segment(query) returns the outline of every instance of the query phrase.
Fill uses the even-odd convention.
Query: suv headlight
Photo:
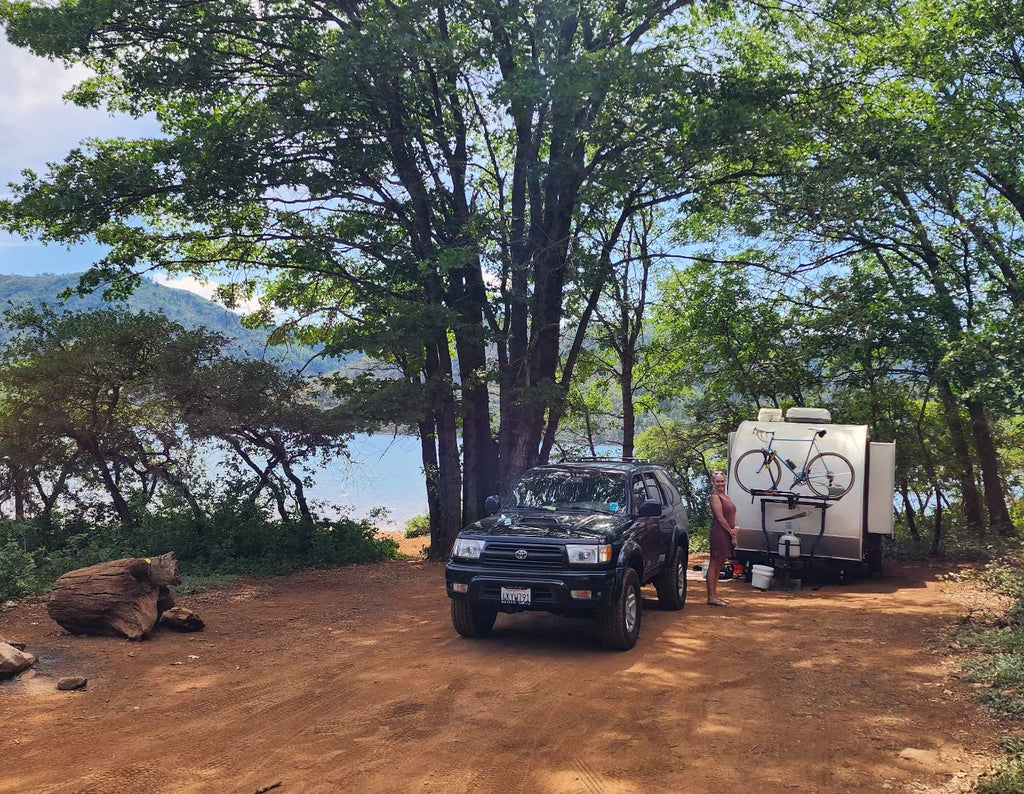
[[[457,537],[452,549],[452,556],[465,559],[479,559],[485,546],[485,541],[479,539],[465,538]]]
[[[587,566],[604,564],[610,562],[612,558],[612,547],[607,544],[566,544],[566,549],[569,565]]]

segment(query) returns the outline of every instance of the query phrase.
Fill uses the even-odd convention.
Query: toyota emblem
[[[528,556],[527,550],[523,549],[517,549],[514,555],[516,559],[521,560],[525,560]]]

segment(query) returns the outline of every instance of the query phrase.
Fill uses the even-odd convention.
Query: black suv
[[[478,638],[490,632],[499,612],[539,611],[597,617],[605,646],[623,650],[632,648],[638,639],[642,613],[641,586],[654,582],[661,607],[677,611],[685,606],[689,544],[687,515],[676,487],[662,467],[639,460],[582,459],[536,467],[526,471],[502,506],[497,497],[488,497],[487,508],[492,515],[465,528],[456,538],[446,570],[446,590],[451,599],[452,622],[459,635]]]

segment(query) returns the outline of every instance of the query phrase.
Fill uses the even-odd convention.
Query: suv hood
[[[629,523],[629,519],[614,515],[588,512],[532,510],[514,510],[492,515],[466,527],[461,534],[492,536],[544,537],[562,539],[585,539],[610,541]]]

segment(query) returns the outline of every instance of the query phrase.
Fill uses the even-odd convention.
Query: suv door
[[[638,516],[640,506],[648,499],[647,487],[642,474],[637,473],[632,475],[629,488],[630,492],[632,521],[628,533],[643,551],[644,575],[645,580],[649,575],[650,567],[652,563],[656,565],[656,558],[651,553],[651,547],[656,544],[656,536],[658,529],[658,518]]]
[[[671,546],[672,534],[675,528],[674,511],[654,472],[645,472],[643,476],[648,500],[659,502],[662,506],[662,516],[651,520],[657,523],[650,537],[651,560],[648,567],[651,572],[665,564]]]

